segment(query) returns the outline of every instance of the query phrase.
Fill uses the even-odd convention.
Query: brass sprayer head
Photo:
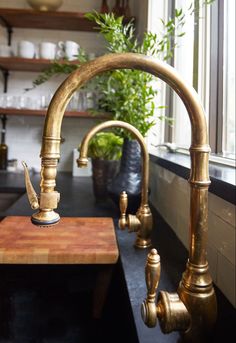
[[[32,223],[37,226],[46,227],[51,226],[57,224],[60,219],[59,213],[54,212],[54,210],[57,206],[60,199],[60,195],[57,191],[49,192],[41,192],[39,197],[36,193],[31,182],[29,173],[27,165],[25,162],[21,162],[24,168],[26,189],[29,201],[32,209],[39,209],[39,211],[33,214],[31,218]]]

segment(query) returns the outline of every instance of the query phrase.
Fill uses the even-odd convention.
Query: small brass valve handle
[[[131,232],[138,232],[140,230],[141,224],[140,220],[138,219],[136,215],[133,215],[129,214],[128,217],[127,221],[128,231]]]
[[[23,160],[22,163],[22,164],[24,168],[25,177],[25,181],[26,189],[29,201],[32,209],[38,209],[39,207],[39,202],[38,197],[33,187],[31,182],[27,165]]]
[[[148,255],[146,264],[145,269],[145,275],[147,290],[147,298],[143,302],[141,306],[141,312],[142,318],[145,324],[149,327],[155,327],[157,322],[157,318],[156,297],[156,293],[158,286],[160,278],[161,267],[160,262],[160,257],[158,254],[156,249],[152,249]]]
[[[124,190],[120,195],[120,200],[119,202],[121,215],[119,221],[119,227],[122,231],[123,230],[126,228],[127,222],[126,217],[126,213],[128,205],[128,196],[126,192]]]

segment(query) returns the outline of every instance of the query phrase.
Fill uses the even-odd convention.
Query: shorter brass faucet
[[[148,192],[149,170],[149,157],[146,145],[143,137],[138,130],[131,125],[125,122],[112,120],[111,121],[107,121],[96,126],[89,131],[82,141],[80,149],[80,155],[77,161],[79,167],[87,166],[88,160],[87,158],[88,146],[90,140],[94,135],[100,131],[108,128],[117,127],[121,128],[126,129],[132,133],[139,142],[141,146],[143,162],[142,177],[141,203],[136,215],[126,214],[127,209],[128,205],[128,197],[127,192],[123,191],[120,196],[120,206],[121,216],[119,222],[119,227],[123,230],[127,227],[130,232],[136,232],[137,234],[135,246],[139,248],[146,248],[151,246],[151,241],[150,237],[152,228],[152,214],[148,202]]]

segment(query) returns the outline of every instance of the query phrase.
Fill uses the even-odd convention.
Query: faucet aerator
[[[31,219],[32,224],[33,224],[40,227],[48,227],[53,226],[57,224],[59,222],[60,218],[59,215],[57,218],[50,220],[41,220],[37,219],[32,216]]]

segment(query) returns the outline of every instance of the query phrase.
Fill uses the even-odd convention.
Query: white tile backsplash
[[[231,263],[235,263],[235,228],[213,213],[213,212],[209,211],[208,220],[209,231],[208,235],[209,239],[210,242],[215,245],[215,246],[221,254],[225,256]]]
[[[209,201],[208,224],[209,228],[207,253],[209,265],[213,280],[234,306],[236,306],[235,299],[235,269],[235,236],[236,232],[235,227],[235,206],[209,192]],[[184,179],[177,176],[173,173],[151,162],[150,165],[150,187],[151,189],[150,200],[186,247],[188,250],[189,244],[189,216],[190,194],[190,188],[188,182]]]
[[[217,275],[217,285],[225,295],[232,304],[236,307],[236,284],[235,280],[236,272],[235,262],[234,264],[229,261],[226,257],[219,252],[217,258],[218,258]]]
[[[235,222],[236,224],[235,218],[236,214],[235,207],[232,203],[230,203],[211,193],[209,193],[209,210],[226,222],[235,227]]]

